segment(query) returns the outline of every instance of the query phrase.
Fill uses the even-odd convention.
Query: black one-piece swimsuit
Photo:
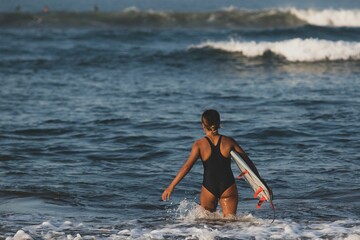
[[[235,180],[231,168],[231,158],[226,158],[221,154],[220,149],[221,142],[222,136],[220,136],[219,140],[216,146],[212,143],[208,137],[205,137],[208,141],[211,147],[211,153],[210,157],[206,161],[202,160],[204,168],[203,185],[208,191],[218,198],[220,198],[224,191],[234,184]]]

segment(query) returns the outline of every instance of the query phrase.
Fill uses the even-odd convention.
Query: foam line
[[[244,56],[250,58],[263,56],[266,52],[270,52],[278,56],[282,57],[291,62],[307,62],[326,61],[349,60],[360,60],[360,42],[332,41],[309,38],[311,39],[303,39],[297,38],[288,40],[272,42],[259,42],[251,41],[249,42],[231,39],[228,41],[209,41],[196,45],[190,46],[190,48],[196,48],[200,49],[205,48],[209,48],[216,49],[232,53],[240,53]]]

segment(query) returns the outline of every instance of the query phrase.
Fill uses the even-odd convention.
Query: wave
[[[196,45],[190,46],[189,49],[200,49],[209,48],[232,53],[241,53],[243,56],[251,58],[260,57],[270,54],[283,58],[291,62],[305,62],[328,61],[360,60],[360,42],[333,41],[316,39],[311,38],[307,39],[294,38],[296,39],[273,42],[260,42],[250,41],[252,42],[239,41],[232,39],[228,41],[209,41]]]
[[[205,12],[188,12],[144,11],[138,10],[135,6],[119,12],[63,12],[37,13],[24,12],[18,13],[0,13],[0,26],[4,27],[31,26],[69,26],[73,27],[82,26],[108,26],[133,27],[147,27],[164,28],[169,27],[174,28],[178,27],[183,28],[266,28],[299,27],[297,26],[311,25],[345,27],[360,27],[360,9],[351,10],[335,9],[316,10],[314,9],[299,9],[293,8],[285,9],[247,10],[234,8],[232,7],[215,11]]]
[[[302,20],[307,22],[308,24],[320,26],[324,26],[347,27],[360,27],[360,10],[343,10],[345,9],[338,10],[330,9],[320,10],[316,10],[312,9],[304,10],[294,8],[292,9],[286,10],[291,14]]]

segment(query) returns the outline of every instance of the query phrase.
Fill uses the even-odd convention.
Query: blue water
[[[31,12],[7,13],[0,13],[0,239],[281,239],[360,239],[360,164],[360,33],[360,28],[351,19],[343,25],[333,20],[325,24],[308,22],[289,10],[262,10],[266,5],[259,5],[258,10],[247,10],[227,4],[212,10],[213,2],[203,7],[207,12],[145,10],[139,5],[117,13],[61,12],[39,13]],[[200,119],[202,111],[209,108],[219,109],[223,121],[221,133],[235,138],[249,155],[274,193],[274,202],[277,209],[275,222],[271,225],[272,211],[266,202],[261,209],[256,209],[257,202],[246,182],[238,181],[239,198],[238,215],[232,220],[221,219],[221,209],[210,215],[197,206],[202,179],[202,165],[199,160],[192,170],[176,188],[170,202],[161,202],[161,195],[188,156],[193,141],[203,136]],[[333,8],[331,13],[324,13],[323,18],[341,14],[341,10]],[[360,10],[352,9],[350,13],[359,14]],[[240,173],[233,164],[234,175]],[[81,2],[72,9],[84,7]],[[318,1],[318,7],[326,4]]]

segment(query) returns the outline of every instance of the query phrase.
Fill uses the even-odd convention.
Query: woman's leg
[[[218,201],[216,197],[209,191],[203,186],[202,186],[200,198],[200,205],[205,209],[211,212],[213,212],[216,210],[218,203]]]
[[[220,198],[220,203],[223,213],[224,217],[230,216],[232,215],[236,215],[238,200],[238,193],[237,188],[235,182],[234,184],[224,191]]]

